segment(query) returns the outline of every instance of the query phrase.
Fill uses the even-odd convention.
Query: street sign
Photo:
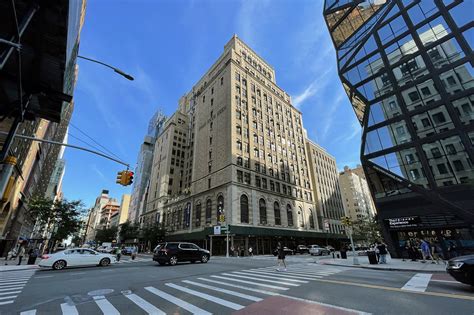
[[[221,226],[214,226],[214,235],[220,235],[221,233]]]
[[[228,226],[221,226],[220,229],[221,227],[221,231],[227,231],[228,230]]]

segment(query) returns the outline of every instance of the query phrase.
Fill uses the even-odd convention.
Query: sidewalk
[[[403,261],[400,259],[393,259],[387,256],[387,264],[370,265],[367,256],[358,256],[359,265],[353,265],[353,257],[348,255],[347,259],[322,259],[318,261],[318,264],[351,267],[359,268],[380,270],[403,271],[423,272],[438,273],[445,273],[446,266],[444,262],[440,262],[439,264],[432,264],[430,260],[424,263],[418,261],[414,262],[409,260]]]

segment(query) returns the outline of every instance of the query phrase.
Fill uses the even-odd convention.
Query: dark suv
[[[171,265],[175,265],[179,262],[185,261],[189,261],[194,264],[196,261],[200,261],[203,263],[207,263],[210,258],[210,252],[204,249],[203,249],[192,243],[180,242],[167,242],[158,244],[154,251],[153,260],[158,262],[161,265],[165,265],[167,262]]]

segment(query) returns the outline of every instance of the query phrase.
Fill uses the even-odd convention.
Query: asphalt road
[[[323,265],[315,263],[315,259],[307,256],[290,257],[287,271],[275,271],[276,260],[272,257],[236,258],[213,257],[207,264],[182,263],[176,266],[159,266],[149,258],[142,258],[138,261],[128,261],[104,268],[99,267],[77,268],[59,271],[45,270],[0,273],[0,314],[88,314],[204,314],[208,313],[223,314],[353,314],[361,313],[392,314],[474,314],[474,288],[456,282],[447,275],[410,272],[382,271]]]

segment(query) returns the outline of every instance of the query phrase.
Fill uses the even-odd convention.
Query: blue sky
[[[107,68],[79,59],[79,74],[74,96],[75,104],[72,123],[129,164],[135,166],[139,148],[147,129],[149,119],[158,108],[168,115],[175,111],[179,97],[188,92],[219,56],[229,39],[236,34],[263,58],[275,68],[277,84],[292,96],[293,104],[301,110],[309,138],[318,143],[335,156],[340,170],[345,165],[354,166],[359,163],[360,127],[339,81],[335,53],[322,16],[322,0],[231,1],[207,0],[192,1],[176,0],[163,1],[147,0],[88,0],[86,18],[81,37],[80,54],[109,63],[133,75],[136,81],[128,81]],[[68,148],[65,154],[67,164],[63,184],[64,196],[69,199],[82,199],[89,208],[102,189],[108,189],[113,197],[120,199],[122,194],[131,192],[131,187],[125,188],[115,183],[116,172],[124,169],[121,165],[94,155]],[[70,127],[69,144],[86,145],[75,138],[93,143],[75,128]]]

